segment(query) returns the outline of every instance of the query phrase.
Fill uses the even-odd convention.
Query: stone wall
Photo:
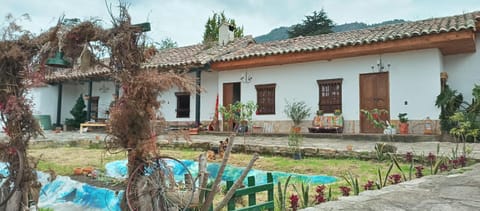
[[[254,133],[288,133],[293,124],[292,121],[254,121],[253,125],[255,129]],[[344,120],[344,126],[343,133],[350,134],[356,134],[360,133],[360,120]],[[425,120],[409,120],[409,134],[424,134]],[[301,133],[308,133],[308,127],[312,126],[312,120],[305,120],[301,122]],[[432,120],[433,124],[433,135],[440,135],[441,133],[439,120]],[[399,125],[399,120],[393,120],[390,122],[394,125]],[[398,126],[397,127],[397,133],[399,133]]]

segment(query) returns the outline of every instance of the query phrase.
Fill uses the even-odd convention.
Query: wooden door
[[[224,83],[223,86],[223,101],[222,106],[226,106],[230,104],[234,104],[235,102],[240,101],[240,83]],[[223,121],[223,130],[226,131],[231,131],[234,127],[235,126],[233,122],[227,122]]]
[[[99,105],[99,96],[92,96],[89,98],[91,101],[91,106],[90,115],[90,119],[97,121],[98,117]]]
[[[387,72],[378,73],[360,74],[360,109],[366,110],[379,109],[384,109],[388,111],[388,113],[379,117],[383,120],[390,120],[389,113],[390,113],[389,106],[389,73]],[[372,123],[368,120],[362,112],[360,112],[360,133],[383,133],[383,130],[379,128],[375,128]]]

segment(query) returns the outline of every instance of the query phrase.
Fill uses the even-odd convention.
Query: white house
[[[305,133],[316,110],[321,109],[330,114],[337,108],[342,111],[345,133],[368,133],[375,132],[361,114],[360,109],[382,108],[389,111],[390,119],[396,124],[398,113],[408,113],[410,124],[410,133],[423,133],[424,120],[428,117],[434,121],[435,133],[440,133],[438,117],[441,110],[435,106],[435,100],[441,89],[441,75],[448,75],[448,85],[464,94],[465,99],[471,99],[471,90],[474,84],[480,84],[480,74],[477,69],[480,64],[480,54],[476,51],[479,47],[478,29],[480,26],[479,11],[455,16],[437,18],[345,32],[289,39],[257,44],[250,36],[230,41],[230,36],[223,36],[220,44],[212,47],[197,45],[176,48],[160,52],[144,65],[143,68],[163,70],[187,69],[197,76],[198,82],[206,91],[198,96],[173,90],[158,97],[165,101],[161,111],[167,121],[199,122],[208,123],[213,119],[216,99],[218,94],[220,104],[227,104],[239,100],[243,102],[252,100],[259,105],[259,111],[254,116],[254,125],[262,126],[266,132],[288,132],[292,122],[284,113],[285,100],[305,101],[312,109],[312,115],[302,123]],[[33,95],[37,106],[35,111],[56,117],[54,106],[58,92],[54,85],[34,90]],[[69,116],[68,112],[72,106],[80,92],[86,93],[87,83],[81,84],[75,78],[63,86],[61,121]],[[110,87],[110,91],[115,90],[113,82],[93,82],[93,96],[98,95],[107,102],[111,99],[100,90],[104,87]],[[49,82],[66,81],[50,75]],[[94,79],[103,74],[93,74],[85,78]],[[44,104],[47,95],[51,100]],[[62,75],[73,75],[67,72]]]

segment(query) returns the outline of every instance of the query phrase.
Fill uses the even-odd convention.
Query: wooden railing
[[[247,178],[247,187],[236,190],[234,194],[228,203],[227,207],[228,211],[237,210],[235,211],[265,210],[274,211],[274,188],[273,177],[271,173],[267,173],[267,183],[260,185],[255,186],[255,177],[251,176]],[[248,194],[248,206],[243,208],[235,209],[235,198],[244,196]],[[256,199],[256,193],[266,191],[267,191],[267,201],[259,204],[257,204]],[[233,185],[235,181],[227,181],[227,192]]]

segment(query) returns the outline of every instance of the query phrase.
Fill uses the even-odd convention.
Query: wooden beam
[[[438,34],[428,35],[410,38],[356,46],[341,47],[336,49],[307,52],[288,53],[258,57],[254,57],[238,60],[219,62],[215,62],[210,66],[214,70],[221,71],[265,66],[280,65],[296,63],[335,59],[360,56],[378,54],[390,53],[414,50],[434,48],[439,48],[442,54],[446,55],[460,53],[468,53],[475,52],[475,32],[468,30],[444,33]]]

